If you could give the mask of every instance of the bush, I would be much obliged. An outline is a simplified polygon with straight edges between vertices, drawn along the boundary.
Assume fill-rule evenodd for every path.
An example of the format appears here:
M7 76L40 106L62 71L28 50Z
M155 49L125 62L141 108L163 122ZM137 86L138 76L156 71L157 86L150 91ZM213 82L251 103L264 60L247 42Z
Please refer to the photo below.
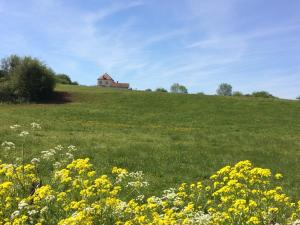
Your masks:
M68 75L64 74L59 74L55 75L56 84L57 83L63 84L74 85L78 85L78 83L77 82L73 82Z
M243 93L239 91L235 91L235 93L234 91L232 95L235 96L243 96Z
M2 76L0 83L1 101L39 101L49 99L53 94L55 85L54 72L48 67L43 63L37 59L30 57L19 57L14 55L2 60L1 66Z
M168 92L166 89L162 88L158 88L154 91L159 92Z
M188 91L186 87L177 83L175 83L171 86L170 91L173 93L188 93Z
M232 94L232 87L231 85L226 83L222 83L217 90L217 94L221 96L231 96Z
M198 92L197 95L205 96L204 95L206 94L203 92Z
M260 91L256 92L253 92L252 95L253 97L268 98L276 98L276 97L266 91Z
M151 92L153 91L149 88L144 90L147 92Z

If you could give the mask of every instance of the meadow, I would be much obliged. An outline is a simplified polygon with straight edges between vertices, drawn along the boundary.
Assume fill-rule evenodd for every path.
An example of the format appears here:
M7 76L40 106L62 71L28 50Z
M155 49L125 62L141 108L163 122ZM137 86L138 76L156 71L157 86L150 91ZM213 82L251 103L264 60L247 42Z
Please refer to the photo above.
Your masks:
M73 86L62 85L57 87L57 91L68 93L68 101L43 104L0 104L0 144L4 141L13 141L19 146L22 141L10 130L9 126L15 124L28 124L35 122L40 123L43 129L26 141L25 154L27 161L40 154L40 152L61 144L66 146L73 145L77 146L76 158L88 157L98 172L107 174L114 165L132 171L142 170L150 184L149 193L158 195L165 189L175 186L183 182L193 182L206 179L221 167L248 159L256 166L271 169L274 173L281 172L283 176L282 183L285 190L291 197L300 198L300 104L296 101L239 97L230 97L208 96L118 90L93 87ZM48 170L46 164L40 172L46 177ZM15 156L20 152L14 152L9 160L13 161Z

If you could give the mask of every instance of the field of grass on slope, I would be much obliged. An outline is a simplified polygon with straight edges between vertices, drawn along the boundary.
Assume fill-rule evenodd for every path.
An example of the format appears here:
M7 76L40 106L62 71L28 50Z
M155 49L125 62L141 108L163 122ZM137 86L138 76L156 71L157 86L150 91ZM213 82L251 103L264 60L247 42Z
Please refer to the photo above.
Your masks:
M149 190L154 194L158 194L163 190L179 183L205 179L222 166L235 163L240 160L249 159L257 166L270 168L275 172L282 172L284 176L283 185L293 197L300 198L300 102L293 101L250 98L188 95L115 90L92 87L58 86L58 90L70 93L71 102L62 104L25 104L21 105L5 104L0 104L0 143L6 140L22 143L8 127L13 124L28 124L34 121L40 123L43 128L33 140L29 138L26 147L26 157L29 161L33 157L38 156L41 151L51 148L59 144L66 145L74 145L78 147L77 157L90 157L92 162L99 171L106 172L114 166L124 167L134 171L139 170L144 171L151 185ZM47 168L42 173L47 174Z

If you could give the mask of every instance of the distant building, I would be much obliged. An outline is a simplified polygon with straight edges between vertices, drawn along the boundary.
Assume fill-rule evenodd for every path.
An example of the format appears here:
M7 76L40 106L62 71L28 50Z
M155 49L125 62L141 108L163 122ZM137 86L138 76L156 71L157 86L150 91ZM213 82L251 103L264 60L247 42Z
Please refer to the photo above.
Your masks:
M129 83L119 83L118 81L116 82L113 80L111 76L106 73L103 74L103 75L98 78L98 83L96 84L100 87L107 87L118 88L129 89Z

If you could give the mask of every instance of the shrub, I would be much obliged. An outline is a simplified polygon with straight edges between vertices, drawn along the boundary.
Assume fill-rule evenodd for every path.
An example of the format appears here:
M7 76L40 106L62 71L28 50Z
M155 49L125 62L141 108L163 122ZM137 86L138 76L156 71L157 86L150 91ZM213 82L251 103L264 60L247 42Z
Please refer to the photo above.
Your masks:
M55 81L54 76L54 72L48 67L43 63L37 59L30 57L25 57L11 56L2 60L1 65L2 75L1 85L2 101L12 101L11 97L13 97L15 101L36 101L45 100L51 97L54 91Z
M243 96L243 93L239 91L235 91L235 93L234 91L232 95L235 96Z
M253 92L252 95L253 97L268 98L277 98L268 92L266 91L259 91L257 92Z
M147 92L151 92L153 91L149 88L144 90Z
M162 88L158 88L154 91L159 92L168 92L166 89Z
M231 96L232 94L232 87L231 85L226 83L221 83L223 84L220 84L218 89L217 90L217 94L221 96Z
M73 82L69 76L65 74L56 74L55 77L56 83L64 84L73 85L78 85L78 83L77 82Z
M188 91L186 87L177 83L175 83L171 86L170 91L173 93L188 93Z

